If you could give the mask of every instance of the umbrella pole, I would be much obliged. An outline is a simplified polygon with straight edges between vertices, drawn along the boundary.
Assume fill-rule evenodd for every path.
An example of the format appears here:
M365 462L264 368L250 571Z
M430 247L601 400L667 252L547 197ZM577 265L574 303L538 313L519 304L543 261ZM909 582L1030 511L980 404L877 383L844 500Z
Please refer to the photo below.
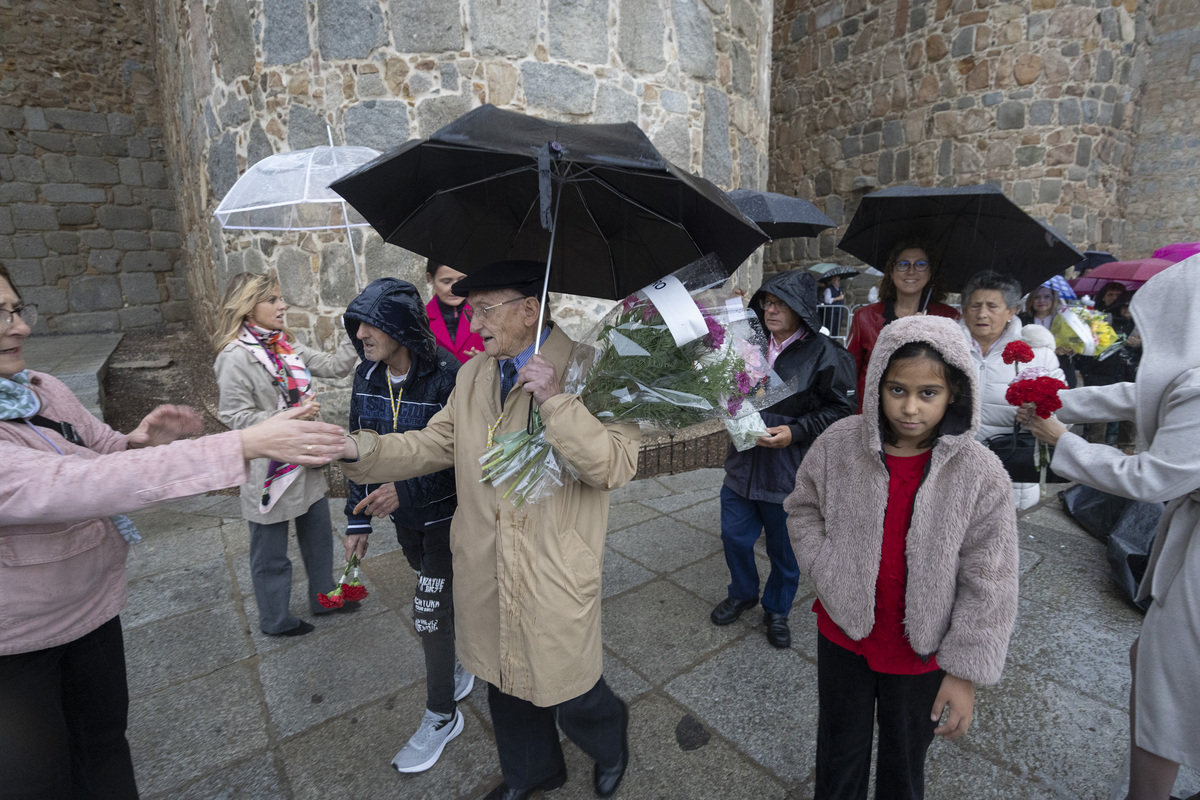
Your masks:
M554 211L551 221L549 249L547 257L546 268L540 300L538 324L535 332L534 355L540 354L541 333L545 323L545 312L548 293L548 288L557 224L557 217L563 189L560 184L558 196L555 201ZM527 424L527 433L532 436L535 432L535 403L531 399Z

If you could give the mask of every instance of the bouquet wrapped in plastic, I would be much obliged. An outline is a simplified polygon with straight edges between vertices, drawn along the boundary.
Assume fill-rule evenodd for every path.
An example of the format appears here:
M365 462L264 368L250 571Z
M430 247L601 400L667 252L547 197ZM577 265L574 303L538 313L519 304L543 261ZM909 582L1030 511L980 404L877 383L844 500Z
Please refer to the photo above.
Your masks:
M1050 329L1058 346L1071 348L1075 353L1089 356L1097 356L1117 342L1120 338L1111 325L1111 319L1108 314L1100 312L1083 302L1079 302L1067 306L1060 311L1052 321Z
M590 412L603 421L635 422L652 428L674 430L716 418L724 420L738 449L746 449L767 431L758 412L796 392L767 368L767 340L755 317L744 310L740 298L722 288L727 276L713 257L704 258L624 299L576 347L564 373L564 391L578 394ZM505 494L518 505L545 497L571 475L571 468L545 441L540 423L533 434L524 431L496 436L481 460L485 482L513 481Z

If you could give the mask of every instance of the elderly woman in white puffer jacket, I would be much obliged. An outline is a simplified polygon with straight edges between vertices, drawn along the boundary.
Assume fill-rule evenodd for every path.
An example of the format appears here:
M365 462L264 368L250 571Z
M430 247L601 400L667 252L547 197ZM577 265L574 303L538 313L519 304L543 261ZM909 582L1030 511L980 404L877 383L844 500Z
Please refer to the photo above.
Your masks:
M982 397L981 424L976 437L981 441L1013 429L1017 410L1006 401L1005 394L1019 367L1044 367L1053 378L1065 380L1056 355L1054 337L1044 328L1035 324L1023 326L1017 316L1021 306L1022 289L1018 281L1009 276L992 271L975 273L967 282L962 293L962 325L967 335L974 362L978 370ZM1002 357L1005 347L1014 340L1023 340L1033 349L1034 359L1031 363L1019 365L1005 364ZM1037 483L1013 483L1014 500L1018 510L1032 507L1039 500L1039 488Z

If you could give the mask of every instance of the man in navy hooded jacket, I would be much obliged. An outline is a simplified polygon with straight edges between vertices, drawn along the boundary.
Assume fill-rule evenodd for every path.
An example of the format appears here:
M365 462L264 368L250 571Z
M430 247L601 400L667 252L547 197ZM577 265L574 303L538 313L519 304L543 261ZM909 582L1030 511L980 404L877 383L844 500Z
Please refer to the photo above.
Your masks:
M374 517L390 517L407 560L418 574L412 619L426 655L427 709L417 732L393 759L392 766L402 772L420 772L434 766L446 744L460 733L465 720L455 704L471 690L474 678L459 666L455 657L451 554L448 530L457 505L454 471L449 469L411 479L378 485L360 485L348 480L346 557L365 555ZM436 345L419 292L412 284L393 278L381 278L371 283L349 306L344 314L345 327L362 359L355 373L349 420L351 430L370 429L382 434L421 429L444 405L453 389L460 364L452 353Z

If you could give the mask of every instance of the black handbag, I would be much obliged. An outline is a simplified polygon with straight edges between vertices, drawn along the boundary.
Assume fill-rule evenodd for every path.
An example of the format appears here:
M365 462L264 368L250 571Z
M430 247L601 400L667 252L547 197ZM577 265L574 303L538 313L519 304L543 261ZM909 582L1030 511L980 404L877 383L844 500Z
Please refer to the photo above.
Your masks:
M1039 443L1030 431L1020 429L1019 425L1014 422L1013 431L995 435L986 440L984 444L1000 458L1013 483L1038 483L1040 478L1035 459L1035 451ZM1045 480L1049 483L1065 483L1070 481L1057 475L1047 467ZM1049 448L1051 459L1053 455L1053 448Z

